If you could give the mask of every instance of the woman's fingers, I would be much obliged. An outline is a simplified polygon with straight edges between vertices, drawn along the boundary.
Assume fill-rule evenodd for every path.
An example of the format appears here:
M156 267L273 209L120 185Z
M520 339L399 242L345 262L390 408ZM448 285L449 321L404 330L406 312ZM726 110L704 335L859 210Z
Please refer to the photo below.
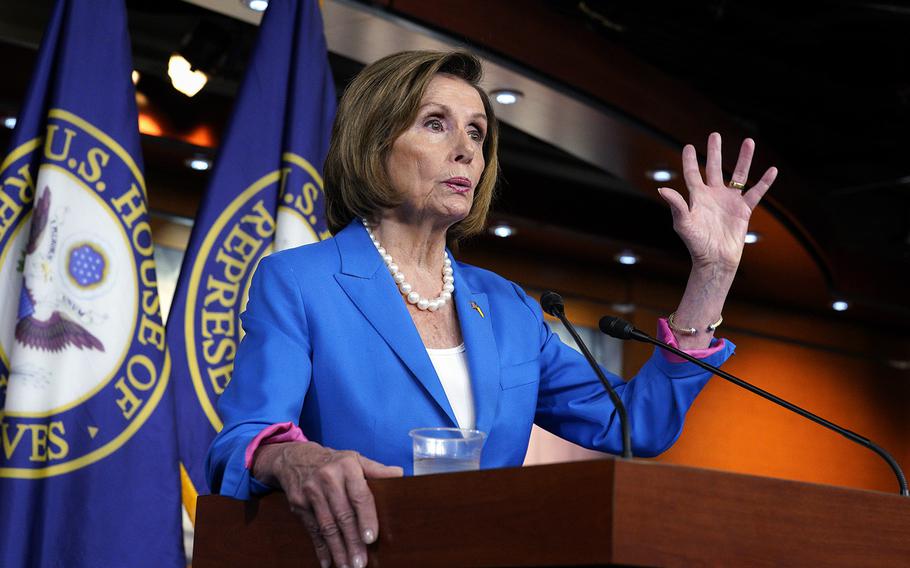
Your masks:
M324 568L331 566L332 562L332 554L328 546L320 533L319 526L314 514L309 509L296 509L292 508L292 510L302 521L312 541L316 554L321 566Z
M764 195L768 190L775 180L778 172L777 168L771 166L765 173L759 181L751 188L743 194L743 198L750 210L754 210Z
M374 542L378 536L379 524L374 499L361 470L358 468L359 475L353 475L346 476L346 487L347 497L355 513L357 525L355 529L358 535L359 540L367 544Z
M367 544L375 541L379 528L374 499L366 481L362 460L367 459L354 452L336 452L331 463L320 469L314 476L319 495L312 500L320 534L326 542L337 565L361 568L367 564ZM370 466L377 473L383 473L390 477L401 468L390 468L371 461ZM323 504L329 512L319 511Z
M316 554L321 566L325 568L332 564L332 553L326 541L322 536L319 524L313 511L312 502L306 495L307 491L301 486L291 486L286 492L286 496L288 500L291 512L299 518L300 518L312 541Z
M318 533L327 545L334 563L336 567L351 566L347 549L342 532L342 528L330 503L324 483L325 478L308 481L305 485L306 494L316 521ZM318 477L322 474L318 473L313 476Z
M755 144L751 138L746 138L741 145L739 156L733 173L731 178L731 182L746 185L752 160L754 154Z
M366 544L370 544L378 538L379 526L374 498L366 482L367 478L390 478L403 476L403 468L396 466L387 466L358 454L359 475L352 475L347 477L347 493L357 515L361 537Z
M674 224L678 224L689 210L685 199L676 191L670 188L663 187L658 189L658 192L661 197L669 206L674 220Z
M403 476L403 468L396 466L388 466L362 456L358 455L359 462L367 479L380 478L391 478Z
M719 187L724 185L723 179L722 162L722 141L719 133L714 132L709 135L707 146L706 171L706 181L708 186L715 187Z
M386 466L352 452L339 452L342 457L334 461L330 467L323 468L318 474L325 499L336 523L333 532L338 532L342 536L350 565L358 568L365 565L367 560L367 553L365 545L376 541L379 533L379 526L374 497L366 482L366 478L399 477L403 475L403 468Z
M346 487L352 473L351 466L344 464L340 466L345 470L343 475L333 478L330 490L325 493L337 526L343 539L347 555L346 565L355 568L361 568L366 565L366 547L363 540L358 515L353 502L349 499ZM375 510L372 515L375 517Z
M704 185L699 168L696 151L693 145L689 144L683 148L682 159L683 173L685 182L691 193L694 188L699 188Z
M683 150L683 172L686 183L690 190L706 185L710 187L722 187L726 185L724 182L722 152L722 139L719 133L715 132L710 134L708 139L705 169L705 178L703 184L698 165L697 154L693 145L686 145ZM744 185L747 181L756 145L751 138L747 138L742 143L735 168L731 178L731 182Z
M352 451L336 451L311 443L307 445L299 444L290 447L279 476L292 512L301 518L310 536L320 563L324 566L332 564L339 567L361 568L367 564L367 545L377 540L379 528L375 502L366 478L401 477L403 468L387 466L363 457Z

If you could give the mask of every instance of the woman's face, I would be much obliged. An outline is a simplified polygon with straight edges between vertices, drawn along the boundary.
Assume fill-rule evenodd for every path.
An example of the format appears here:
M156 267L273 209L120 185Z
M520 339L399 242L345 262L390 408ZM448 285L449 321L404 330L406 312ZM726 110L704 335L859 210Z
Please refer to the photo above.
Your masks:
M464 80L450 75L438 74L431 80L421 101L416 120L394 142L386 164L392 185L404 199L396 212L409 222L451 225L465 218L470 211L476 186L484 169L483 143L487 125L485 110L478 92Z

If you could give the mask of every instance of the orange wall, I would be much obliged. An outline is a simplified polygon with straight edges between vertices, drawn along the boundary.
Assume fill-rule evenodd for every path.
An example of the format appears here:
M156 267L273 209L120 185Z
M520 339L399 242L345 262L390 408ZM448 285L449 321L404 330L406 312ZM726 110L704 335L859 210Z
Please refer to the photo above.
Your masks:
M789 312L731 299L725 309L726 321L719 334L734 341L738 351L723 368L764 389L870 439L889 451L903 467L910 468L910 372L893 369L884 363L888 356L907 352L907 339L876 335L875 329L845 324L832 318ZM889 466L870 451L719 378L713 378L695 402L678 443L657 460L685 465L892 492L898 487ZM594 326L615 302L633 302L639 307L625 317L647 332L654 332L656 319L674 309L685 283L669 284L576 263L555 263L519 254L503 255L474 248L461 254L466 261L489 268L524 285L531 292L554 288L566 297L568 315L579 324ZM649 345L627 342L623 360L627 379L651 353Z

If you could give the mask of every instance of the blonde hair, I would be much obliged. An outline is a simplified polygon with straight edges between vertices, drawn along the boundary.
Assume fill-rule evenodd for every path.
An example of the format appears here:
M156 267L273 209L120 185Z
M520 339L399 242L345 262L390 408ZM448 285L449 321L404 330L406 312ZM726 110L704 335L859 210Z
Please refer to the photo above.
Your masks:
M354 218L376 219L380 210L399 206L404 198L392 187L385 164L394 142L415 120L424 94L434 76L441 73L450 74L465 81L478 91L487 116L487 133L482 147L486 166L476 187L471 211L465 218L450 228L448 238L451 242L483 231L494 193L499 171L497 152L498 126L489 98L479 85L482 74L482 65L477 57L462 51L448 52L410 51L387 56L364 68L350 83L340 101L333 127L332 137L324 168L327 224L333 234L341 230Z

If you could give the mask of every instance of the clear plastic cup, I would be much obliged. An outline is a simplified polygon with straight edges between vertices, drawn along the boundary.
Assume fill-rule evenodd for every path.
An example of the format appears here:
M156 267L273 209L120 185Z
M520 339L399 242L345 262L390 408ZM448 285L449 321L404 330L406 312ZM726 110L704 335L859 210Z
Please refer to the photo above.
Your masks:
M484 432L472 429L446 428L421 428L412 430L409 433L413 441L413 463L414 475L424 475L479 470L481 454L486 436Z

